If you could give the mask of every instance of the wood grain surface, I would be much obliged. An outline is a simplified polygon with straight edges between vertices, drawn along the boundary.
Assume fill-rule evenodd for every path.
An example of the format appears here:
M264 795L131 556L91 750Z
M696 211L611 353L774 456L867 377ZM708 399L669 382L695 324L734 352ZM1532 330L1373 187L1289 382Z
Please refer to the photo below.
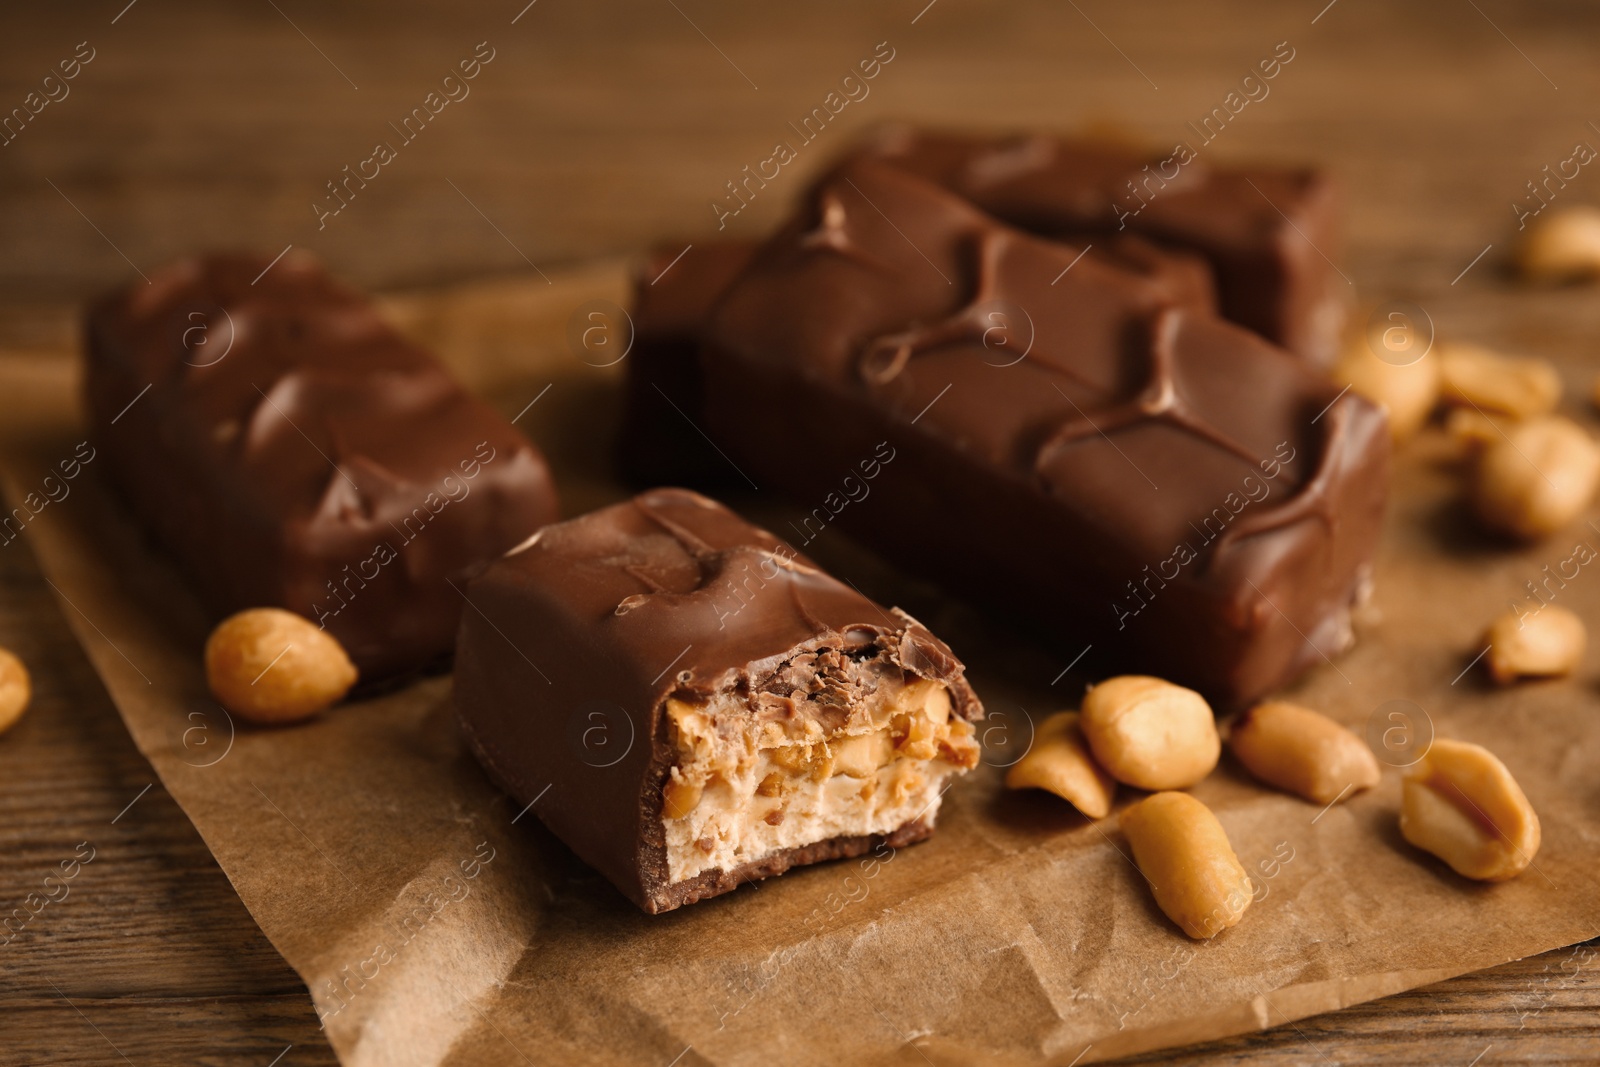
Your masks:
M1217 157L1323 161L1344 179L1350 207L1346 247L1328 250L1360 304L1400 296L1421 304L1441 332L1521 349L1584 355L1600 330L1600 300L1593 289L1523 290L1503 270L1527 187L1584 142L1600 146L1600 10L1576 0L1529 5L1497 0L1148 3L933 0L769 6L695 0L548 0L450 4L97 0L71 5L12 4L0 12L0 118L38 92L59 97L0 139L0 350L11 356L60 345L72 322L61 308L198 247L309 248L364 286L419 285L629 253L656 242L710 240L726 182L757 161L860 60L888 41L895 57L784 174L727 223L726 233L754 236L775 222L811 171L870 122L899 118L977 126L1109 128L1163 147L1181 138L1283 40L1296 52L1264 98L1247 106L1205 150ZM139 756L64 623L65 606L35 568L24 539L0 549L0 641L30 663L38 692L28 716L0 740L0 914L19 906L87 842L95 857L0 950L0 1063L331 1063L302 985L262 937L192 829ZM1600 1059L1600 945L1590 943L1255 1035L1134 1062L1298 1064L1595 1062ZM465 97L442 108L410 142L391 130L484 41L491 53ZM379 139L400 144L395 159L318 227L328 183L370 156ZM1600 175L1583 172L1557 192L1557 203L1600 203ZM70 81L43 81L63 63L93 53Z

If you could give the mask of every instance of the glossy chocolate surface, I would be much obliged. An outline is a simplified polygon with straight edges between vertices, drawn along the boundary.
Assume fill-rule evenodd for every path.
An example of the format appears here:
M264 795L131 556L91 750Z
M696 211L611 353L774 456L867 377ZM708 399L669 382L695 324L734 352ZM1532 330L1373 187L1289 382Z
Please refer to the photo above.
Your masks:
M863 142L854 157L880 159L934 180L1004 221L1043 236L1096 241L1095 235L1139 234L1172 248L1186 248L1202 254L1215 270L1223 316L1318 364L1329 364L1337 351L1349 286L1332 262L1340 253L1339 194L1328 176L1309 168L1215 166L1207 156L1181 153L1153 156L1117 145L1044 135L976 136L895 126L885 127Z
M706 336L707 413L714 438L759 481L806 502L823 501L856 462L887 442L898 458L837 521L893 560L1068 641L1067 658L1091 643L1098 662L1166 676L1229 704L1258 697L1348 645L1350 608L1364 588L1384 501L1388 443L1382 414L1248 331L1176 302L1170 287L1068 243L1038 238L1000 222L944 188L899 167L859 160L834 174L719 302ZM779 399L791 418L751 419Z
M705 386L700 357L701 335L718 301L754 258L758 243L729 241L697 245L677 259L681 249L661 249L636 276L633 307L635 342L625 370L625 410L618 448L620 469L629 481L640 486L667 482L688 485L710 492L748 489L750 485L706 437ZM1111 260L1164 286L1174 303L1209 311L1216 309L1215 283L1209 265L1197 254L1162 248L1134 235L1120 235L1102 241L1086 254Z
M971 720L982 710L951 650L907 615L875 604L721 505L685 489L662 489L547 528L470 583L471 609L463 617L455 677L456 701L466 735L493 779L640 907L654 913L733 889L741 881L870 847L871 838L837 839L763 859L749 868L669 884L662 827L663 783L675 758L663 709L669 697L696 703L729 691L747 699L752 720L822 715L847 706L861 671L886 670L937 680L950 688L954 713ZM925 836L927 826L907 826L898 841Z
M95 440L114 481L137 516L194 581L208 606L219 615L248 607L278 605L320 622L342 643L367 682L420 669L449 657L463 603L460 587L471 572L557 517L556 496L542 455L494 409L465 393L431 354L402 339L363 297L335 282L316 262L291 254L269 268L271 257L215 256L178 263L94 305L89 315L86 393Z

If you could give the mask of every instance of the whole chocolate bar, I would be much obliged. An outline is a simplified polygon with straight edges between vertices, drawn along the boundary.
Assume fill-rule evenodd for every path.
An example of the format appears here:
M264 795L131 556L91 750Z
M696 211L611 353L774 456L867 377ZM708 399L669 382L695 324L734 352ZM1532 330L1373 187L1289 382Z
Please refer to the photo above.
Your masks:
M1173 302L1166 288L1116 264L1007 226L938 185L881 162L857 161L823 185L719 303L706 334L707 411L712 435L760 485L778 488L816 511L796 526L808 539L832 520L882 551L977 599L1071 639L1068 657L1092 644L1091 670L1115 663L1189 684L1227 704L1251 700L1350 644L1350 605L1364 592L1385 498L1387 443L1384 415L1245 329ZM835 510L840 480L885 445L893 457L863 497ZM992 334L997 309L1012 325L1003 337Z
M743 483L704 436L703 389L698 361L699 333L717 299L745 267L759 245L754 241L699 242L686 250L666 247L649 257L635 276L632 312L633 345L625 364L624 410L618 456L625 477L640 487L667 482L709 488Z
M1346 283L1329 258L1339 253L1339 197L1328 177L1308 168L1214 167L1187 145L1156 157L1111 144L1040 135L988 137L926 131L898 125L887 127L867 139L855 155L887 161L934 180L1010 224L1046 236L1095 240L1095 234L1132 233L1203 254L1215 269L1223 315L1319 365L1330 364L1337 352L1344 320Z
M556 497L543 456L492 408L464 393L432 355L400 338L362 296L334 282L316 262L292 253L273 265L270 257L231 255L184 261L94 305L88 317L86 395L94 436L114 481L138 517L190 575L210 608L219 614L254 606L281 606L319 622L341 642L367 681L435 665L452 650L468 571L496 557L557 516Z
M492 778L647 913L671 910L800 865L920 840L931 832L949 779L978 762L973 726L982 709L951 650L908 615L878 606L719 504L684 489L661 489L543 530L470 583L471 610L463 616L455 679L457 705L467 739Z

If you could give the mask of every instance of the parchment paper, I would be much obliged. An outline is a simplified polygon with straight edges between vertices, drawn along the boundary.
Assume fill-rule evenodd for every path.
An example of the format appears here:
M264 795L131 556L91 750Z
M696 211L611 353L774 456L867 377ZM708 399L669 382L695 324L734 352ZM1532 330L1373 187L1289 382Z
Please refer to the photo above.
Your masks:
M1387 767L1381 787L1326 810L1256 786L1229 760L1194 792L1217 812L1259 891L1243 923L1208 944L1186 940L1154 907L1112 819L1093 825L1048 794L1004 794L999 778L1028 742L1032 721L1075 702L1094 673L1092 649L1067 673L1083 649L1038 643L889 570L831 529L805 549L876 598L910 609L958 650L989 709L985 763L948 793L936 835L925 844L799 871L657 918L641 914L489 784L458 739L446 677L432 677L287 730L237 728L206 694L199 662L206 624L182 581L129 524L92 461L23 530L142 751L203 836L261 928L305 980L343 1063L826 1064L1084 1063L1262 1028L1586 939L1600 933L1600 719L1592 665L1572 679L1489 691L1472 661L1484 623L1583 543L1600 549L1600 524L1518 552L1479 539L1461 513L1449 445L1435 432L1400 462L1372 603L1353 653L1317 669L1290 694L1377 739L1388 763L1407 763L1429 730L1491 746L1522 783L1544 823L1536 866L1509 884L1476 886L1405 845L1396 827L1400 771ZM608 472L620 364L603 369L568 345L569 319L587 300L625 301L623 267L613 263L543 279L515 279L405 297L389 304L401 326L435 348L550 452L569 515L623 496ZM0 359L4 489L11 505L25 500L81 441L71 353ZM1600 565L1588 565L1558 591L1559 602L1600 623ZM759 491L728 500L778 532L803 510Z

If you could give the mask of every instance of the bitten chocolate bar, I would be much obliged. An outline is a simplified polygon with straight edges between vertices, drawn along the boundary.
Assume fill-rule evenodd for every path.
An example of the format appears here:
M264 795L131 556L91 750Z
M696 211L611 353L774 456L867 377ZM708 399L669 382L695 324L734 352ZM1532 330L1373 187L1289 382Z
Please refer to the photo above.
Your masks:
M886 441L896 456L865 498L840 511L835 520L886 555L1015 618L1067 638L1066 659L1092 645L1091 670L1120 664L1193 686L1224 703L1247 702L1344 649L1351 642L1350 609L1366 586L1385 495L1388 438L1383 414L1249 331L1173 301L1169 288L1070 244L1041 239L1001 223L946 189L900 168L859 160L826 182L719 302L705 336L706 411L712 436L755 479L809 506L830 499L841 476ZM995 310L1011 324L996 345Z
M1336 355L1344 319L1346 282L1328 257L1339 255L1339 197L1330 178L1310 168L1217 167L1182 145L1169 156L1152 156L1113 145L1041 135L985 137L926 131L897 125L884 128L865 142L855 155L885 161L936 181L1000 219L1039 235L1098 242L1094 234L1131 233L1203 254L1215 270L1223 315L1313 362L1327 365Z
M611 507L543 529L471 583L456 659L456 701L467 738L492 778L647 913L664 912L801 865L920 840L932 831L948 781L979 760L973 725L982 709L950 649L905 613L880 607L720 505L685 489L657 489Z
M464 393L432 355L398 337L362 296L334 282L316 262L292 254L273 264L270 257L218 256L182 262L96 304L89 312L86 391L93 433L113 480L137 516L191 577L211 609L219 614L256 606L281 606L320 623L341 642L367 681L416 670L445 659L453 646L466 575L557 517L556 496L542 455L492 408Z

